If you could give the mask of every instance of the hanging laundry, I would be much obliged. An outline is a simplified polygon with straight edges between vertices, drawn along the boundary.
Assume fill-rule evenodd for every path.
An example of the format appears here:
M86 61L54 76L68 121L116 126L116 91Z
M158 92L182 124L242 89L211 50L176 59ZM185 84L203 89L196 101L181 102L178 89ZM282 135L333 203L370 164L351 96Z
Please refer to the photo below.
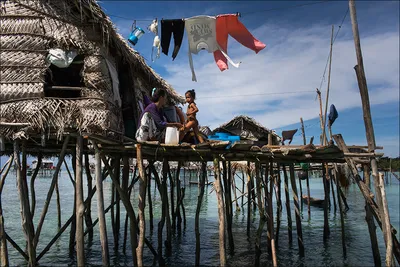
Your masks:
M195 16L185 20L185 28L188 36L189 46L189 60L190 66L192 73L192 81L197 81L194 70L193 64L192 53L197 55L200 50L207 50L210 54L221 49L217 42L216 23L216 18L212 16ZM225 52L221 50L221 52L230 63L235 67L239 67L239 63L234 63Z
M157 51L156 58L159 58L160 56L160 40L159 36L155 36L153 43L151 58L152 62L154 62L153 55L154 50L156 49Z
M295 134L298 130L299 129L295 129L295 130L282 131L282 143L284 146L284 141L287 140L289 140L289 143L290 145Z
M158 35L158 22L157 18L153 20L152 23L148 26L148 30L156 35Z
M332 104L330 107L330 111L328 117L329 121L329 125L333 125L334 121L338 118L338 113L334 105Z
M221 51L227 52L228 34L241 44L246 47L254 51L256 54L267 46L254 37L242 23L238 20L238 14L226 14L224 15L218 15L216 18L216 34L217 42L221 49L220 51L215 51L214 54L215 61L221 71L228 69L227 60Z
M175 59L179 51L183 38L185 25L185 21L181 19L175 19L171 20L161 20L161 44L162 52L166 55L168 56L168 52L171 39L171 35L173 34L174 40L174 49L172 55L173 60Z

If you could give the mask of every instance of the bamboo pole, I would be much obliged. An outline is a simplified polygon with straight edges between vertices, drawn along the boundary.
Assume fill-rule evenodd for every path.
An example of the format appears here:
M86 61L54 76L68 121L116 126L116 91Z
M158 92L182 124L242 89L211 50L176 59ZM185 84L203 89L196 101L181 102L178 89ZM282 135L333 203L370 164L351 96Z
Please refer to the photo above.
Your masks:
M376 148L373 124L370 109L369 96L366 78L365 75L358 27L355 2L353 0L349 0L349 7L352 25L352 29L354 38L355 48L357 59L357 64L355 68L361 97L366 134L368 146L368 151L373 154ZM390 222L390 216L388 210L386 212L384 207L383 209L382 220L382 228L386 245L386 266L393 266L393 250L392 243L393 241L390 229L390 225L385 225ZM376 157L371 158L372 175L378 178L378 171ZM386 197L382 195L381 205L377 206L385 206L384 203L387 202ZM379 191L384 191L384 185L382 185L383 189Z
M80 266L85 266L84 243L83 217L84 210L83 197L82 160L83 142L83 137L78 135L76 143L76 179L75 177L76 183L76 188L75 192L76 198L76 235L75 233L76 243L77 265Z
M223 198L223 194L221 186L221 178L219 162L218 158L214 158L214 172L215 170L214 178L215 176L214 186L217 197L218 203L219 228L219 245L220 265L222 266L226 266L226 262L225 241L225 214L224 212L225 208Z
M8 254L7 243L4 226L4 220L2 206L2 202L1 198L4 184L5 184L5 179L7 176L11 168L14 157L14 155L11 155L1 172L2 174L0 184L0 257L1 261L0 262L1 266L9 266L9 261ZM3 172L4 169L4 174Z
M300 255L300 257L304 257L304 245L303 241L302 232L301 218L299 206L299 200L297 192L296 184L295 180L294 167L292 163L290 166L290 173L292 190L294 203L295 207L296 225L297 234L298 244Z
M31 177L30 183L31 197L32 201L31 202L31 210L32 218L34 217L36 205L36 199L35 188L34 183L39 172L42 162L42 154L39 154L37 160L37 164L35 169Z
M282 165L283 172L284 176L285 196L285 203L287 215L288 228L289 244L292 244L292 222L290 205L289 192L288 186L289 187L288 181L288 177L285 165Z
M322 104L321 93L318 89L318 87L316 90L318 99L319 101L319 108L320 112L319 110L320 126L321 130L320 143L322 146L324 143L324 137L323 130L324 126L322 125L324 125L322 113Z
M108 245L108 241L106 227L106 222L104 208L104 198L102 178L101 172L102 170L100 152L97 150L95 153L95 171L97 194L97 209L99 221L99 225L100 237L102 252L102 261L104 266L108 266L110 265Z
M89 156L86 152L84 156L85 162L85 171L87 179L87 194L90 195L92 190L93 190L93 182L92 184L93 179L90 168ZM93 240L93 227L91 227L93 223L93 221L91 215L91 202L90 200L86 208L84 216L86 227L91 230L89 230L89 240ZM57 190L58 185L57 183L56 188ZM61 227L61 223L60 221L60 225L59 229Z
M35 248L36 248L38 244L41 231L44 222L53 193L55 187L56 181L58 178L58 173L60 169L64 159L67 147L69 140L69 136L66 136L61 151L53 176L44 206L41 215L36 231L36 233L34 239L34 243L33 241Z
M139 171L140 184L139 185L139 210L138 214L139 218L139 235L138 246L136 250L137 252L138 266L143 266L143 251L145 232L146 227L145 226L145 212L144 214L145 206L146 192L147 178L144 172L143 167L141 144L137 144L137 159Z
M22 226L25 234L25 238L27 242L27 249L29 258L28 263L29 266L36 266L36 252L34 244L34 228L31 215L30 210L28 195L28 191L26 179L26 151L25 142L23 142L22 149L22 159L23 165L25 161L25 167L21 165L19 155L20 157L19 146L19 141L17 138L14 142L14 157L17 175L17 182L20 201Z
M327 117L327 113L329 98L330 83L331 69L332 58L333 46L333 39L334 29L334 25L332 25L331 39L330 50L330 56L328 74L328 79L327 92L326 99L324 116L323 125L323 136L324 144L327 145L327 140L325 126L326 128Z
M202 201L203 200L205 183L206 178L207 174L207 164L206 162L202 162L202 166L201 167L202 173L200 182L200 186L198 196L195 219L195 228L196 244L195 265L195 266L199 266L200 264L200 224L199 220Z

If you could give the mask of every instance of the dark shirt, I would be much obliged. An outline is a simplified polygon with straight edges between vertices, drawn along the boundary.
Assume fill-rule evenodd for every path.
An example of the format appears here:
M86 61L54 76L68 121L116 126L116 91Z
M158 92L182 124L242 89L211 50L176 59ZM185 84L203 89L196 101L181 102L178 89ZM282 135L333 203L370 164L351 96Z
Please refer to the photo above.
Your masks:
M140 118L139 122L139 126L140 128L140 123L144 113L149 112L151 115L156 125L156 127L160 130L162 130L167 127L166 126L167 123L165 119L164 118L162 109L158 110L156 105L155 103L151 103L145 108Z

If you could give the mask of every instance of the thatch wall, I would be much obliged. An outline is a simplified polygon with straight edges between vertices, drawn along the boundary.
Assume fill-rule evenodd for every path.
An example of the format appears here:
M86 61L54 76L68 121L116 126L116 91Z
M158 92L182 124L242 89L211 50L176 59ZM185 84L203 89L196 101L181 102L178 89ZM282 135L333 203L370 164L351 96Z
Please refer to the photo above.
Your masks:
M217 132L225 132L239 136L243 139L255 141L261 141L268 142L268 136L272 134L272 145L279 145L281 138L276 134L272 131L266 128L257 122L253 119L247 116L242 115L235 117L230 121L220 126L213 130L213 135Z
M173 103L185 101L170 86L147 65L142 57L128 45L124 38L117 33L111 21L94 0L14 0L0 2L0 58L1 62L0 71L1 78L0 85L0 120L4 122L17 122L30 123L29 131L39 133L53 128L60 133L66 128L73 128L82 131L114 136L116 132L124 133L124 126L127 120L137 121L139 110L137 103L142 97L143 92L148 95L153 87L161 87L166 89ZM49 66L45 59L50 48L74 49L84 56L84 66L81 74L84 85L81 89L79 98L44 97L45 76ZM121 107L118 103L107 64L106 59L113 63L118 71ZM16 129L1 127L0 134L10 138Z

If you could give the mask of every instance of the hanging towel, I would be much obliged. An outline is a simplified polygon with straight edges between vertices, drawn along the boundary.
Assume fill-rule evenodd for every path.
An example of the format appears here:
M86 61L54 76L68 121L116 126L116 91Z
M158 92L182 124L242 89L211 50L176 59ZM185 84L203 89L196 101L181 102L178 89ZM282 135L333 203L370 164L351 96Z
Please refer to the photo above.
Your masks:
M225 15L218 15L216 18L216 34L217 42L220 47L220 51L215 51L214 54L215 61L221 71L228 69L227 59L222 52L223 50L227 54L228 34L241 44L257 53L262 50L267 46L255 38L239 20L237 14L227 14Z
M160 40L159 36L155 36L153 43L151 58L152 62L154 62L153 55L155 49L157 52L157 53L155 58L159 58L160 56Z
M330 126L331 124L332 126L334 122L338 117L338 113L334 105L332 104L330 107L330 111L328 117Z
M171 39L171 35L173 34L174 40L174 49L172 55L173 60L175 59L179 51L183 38L185 25L185 21L181 19L175 19L171 20L161 20L161 44L162 52L166 55L168 55L168 52Z
M185 20L185 27L188 37L189 47L189 51L188 51L190 67L192 72L192 81L197 81L193 65L192 53L197 55L200 50L205 50L212 53L220 49L216 37L216 18L212 16L195 16ZM221 52L230 63L236 67L240 67L238 63L234 63L225 52L221 50Z
M285 140L290 140L289 143L290 145L295 134L298 130L299 129L295 129L295 130L282 131L282 141L283 145Z

